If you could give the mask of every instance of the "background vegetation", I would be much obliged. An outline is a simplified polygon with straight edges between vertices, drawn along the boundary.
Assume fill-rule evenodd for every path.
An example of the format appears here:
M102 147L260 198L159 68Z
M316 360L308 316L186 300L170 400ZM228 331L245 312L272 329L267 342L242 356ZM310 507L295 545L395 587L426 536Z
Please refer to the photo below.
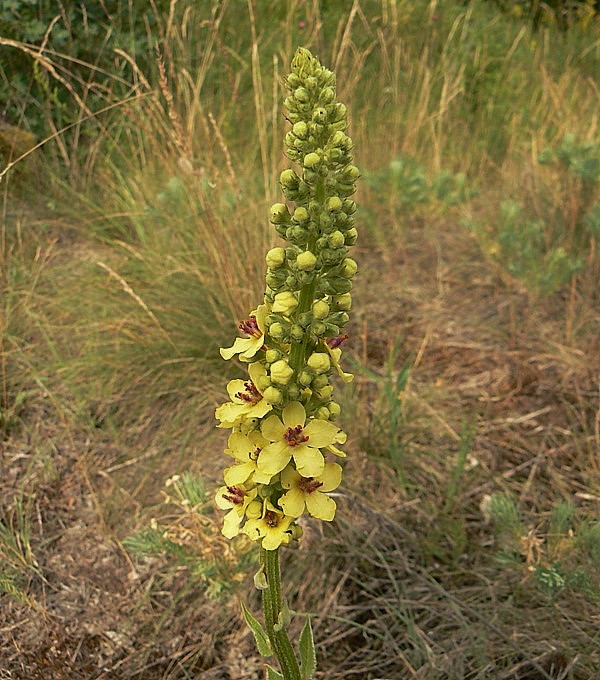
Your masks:
M252 581L254 554L245 543L223 540L211 498L223 465L223 438L214 430L213 411L236 367L223 367L217 347L230 344L237 322L260 299L266 250L276 239L266 217L269 203L280 199L277 177L283 167L282 79L297 45L306 45L337 73L339 97L348 104L358 165L362 170L359 264L350 352L355 383L339 389L349 438L346 481L338 496L339 518L322 533L310 523L288 566L293 609L313 611L322 678L594 678L599 659L600 537L600 357L598 81L600 50L595 2L408 1L404 0L219 2L109 0L97 3L9 0L0 8L0 169L2 197L0 269L0 669L15 678L241 678L258 678L260 665L241 618L240 598L256 604Z

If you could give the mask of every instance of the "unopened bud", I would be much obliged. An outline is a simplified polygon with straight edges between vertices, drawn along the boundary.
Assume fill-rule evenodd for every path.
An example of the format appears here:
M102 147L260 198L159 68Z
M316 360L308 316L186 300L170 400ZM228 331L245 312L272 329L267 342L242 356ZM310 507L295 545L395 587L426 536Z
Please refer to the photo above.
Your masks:
M264 390L268 388L271 384L271 379L266 375L262 375L257 378L256 388L257 387L259 391L264 392Z
M321 160L319 155L315 152L311 152L304 157L303 162L304 167L312 169L318 166Z
M318 398L324 401L329 401L333 393L334 389L332 385L328 384L321 388L322 389L317 390L316 394Z
M308 92L305 88L301 87L298 87L294 92L294 97L297 101L301 103L305 103L309 101L309 96Z
M339 310L346 311L350 311L352 304L352 298L350 293L345 293L335 297L334 300L336 306Z
M341 412L341 408L339 404L337 402L331 401L328 405L327 407L330 413L331 420L337 418Z
M314 302L312 306L313 317L320 320L325 318L329 313L329 307L328 303L323 300L319 300Z
M247 505L245 513L249 519L257 519L261 516L262 512L262 505L259 501L253 500Z
M326 209L331 212L338 212L342 210L343 205L342 200L336 196L332 196L327 199L326 204Z
M273 224L283 224L289 220L290 216L288 209L286 205L281 203L277 203L272 205L270 209L270 219Z
M284 329L282 324L278 322L274 322L276 323L271 324L268 329L269 333L272 338L277 340L282 338L284 334Z
M281 359L271 364L270 371L271 379L276 383L283 385L287 385L292 377L294 371L285 360Z
M313 269L316 263L317 259L313 253L309 251L306 251L301 253L297 256L296 263L299 269L305 271L309 271Z
M311 354L307 361L307 365L317 373L324 373L328 371L331 366L329 357L330 356L326 353L319 352Z
M277 350L273 349L268 349L265 354L265 358L266 362L270 364L275 362L280 358L281 354L282 353Z
M331 247L335 249L342 247L345 243L345 236L341 231L337 230L328 235L328 242Z
M311 384L313 378L312 374L305 370L300 373L300 374L298 378L298 381L302 386L307 387Z
M286 169L281 173L280 178L280 182L282 186L290 190L297 190L300 182L300 179L292 169Z
M300 121L295 123L292 128L292 132L298 137L302 139L306 138L308 134L308 127L304 121Z
M288 316L295 310L298 305L298 302L294 295L289 291L283 291L275 295L272 310L275 313L279 313Z
M312 120L319 125L323 125L327 123L328 117L326 109L322 107L318 107L313 111Z
M266 259L267 266L271 269L276 269L283 265L285 261L285 249L281 247L277 247L271 249L267 252Z
M318 419L324 420L328 420L329 418L329 410L324 406L318 409L315 413L315 417Z
M342 264L341 274L347 278L351 278L357 273L358 269L358 265L354 260L350 258L345 258Z
M263 396L266 401L270 404L277 405L281 403L283 399L283 395L280 390L272 386L270 386L264 391Z
M293 214L293 220L299 224L304 224L309 218L309 214L305 207L297 207Z
M290 330L290 335L291 339L297 342L301 342L303 340L305 332L303 328L298 324L293 324Z
M358 234L357 229L353 227L347 231L345 235L345 243L348 245L354 245L356 242Z

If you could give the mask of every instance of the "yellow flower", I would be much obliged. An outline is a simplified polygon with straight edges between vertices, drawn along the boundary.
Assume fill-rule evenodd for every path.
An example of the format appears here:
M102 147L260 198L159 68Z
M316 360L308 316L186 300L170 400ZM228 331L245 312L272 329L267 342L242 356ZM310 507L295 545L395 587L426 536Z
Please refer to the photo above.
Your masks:
M239 354L240 359L244 361L250 361L264 345L265 319L267 311L265 305L260 305L257 309L251 312L249 319L241 322L238 327L245 337L236 339L232 347L228 348L221 348L220 353L224 360L230 360L235 354Z
M266 501L265 508L262 517L255 519L249 519L244 526L243 532L253 540L258 540L262 539L262 547L266 550L275 550L283 544L289 543L293 533L290 526L294 519L293 517L288 517L278 510L270 503Z
M248 369L250 380L246 381L238 379L230 381L226 387L231 400L218 407L215 413L216 418L221 421L218 427L229 428L240 426L249 419L261 419L272 409L272 405L266 400L257 386L261 377L266 375L266 370L263 365L258 362L251 363Z
M342 354L342 350L339 347L331 348L328 343L325 343L325 347L330 356L332 364L341 378L343 382L348 383L352 382L354 378L353 374L346 373L342 370L339 362Z
M228 440L228 448L225 453L235 458L239 463L226 469L224 473L225 483L229 486L234 486L249 481L259 484L270 484L271 476L260 472L256 464L262 450L268 443L257 429L246 435L239 432L232 433Z
M285 468L281 474L281 485L288 490L278 502L287 516L299 517L306 508L312 516L325 521L331 521L335 515L336 507L335 501L324 493L335 490L340 485L342 474L342 467L336 463L326 463L322 474L314 477L303 477L291 466Z
M230 511L225 515L222 532L227 538L232 538L239 534L240 525L246 513L247 508L257 495L257 488L247 490L241 485L232 486L228 485L219 488L215 496L216 505L221 509Z
M328 421L312 419L306 425L306 413L302 404L298 402L291 402L283 408L282 419L273 414L263 421L261 429L263 436L271 443L263 449L258 461L258 467L260 471L266 474L274 475L284 469L293 456L298 471L305 476L319 476L324 470L324 458L319 448L331 446L339 440L339 428L334 424Z

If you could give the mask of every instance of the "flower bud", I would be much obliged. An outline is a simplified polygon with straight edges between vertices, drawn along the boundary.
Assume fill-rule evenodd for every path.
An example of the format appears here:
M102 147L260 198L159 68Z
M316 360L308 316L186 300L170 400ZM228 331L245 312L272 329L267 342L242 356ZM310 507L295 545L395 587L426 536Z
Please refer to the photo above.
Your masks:
M328 405L327 407L330 413L330 418L333 419L337 418L341 412L341 408L339 404L337 402L331 401Z
M293 219L296 223L300 224L304 224L309 218L309 214L305 207L300 206L295 209L293 215Z
M307 365L313 370L317 373L324 373L328 371L331 366L329 356L327 353L312 353L307 361Z
M324 406L318 409L315 413L315 417L318 419L324 420L328 420L329 418L329 410Z
M273 248L267 252L266 259L267 266L271 269L276 269L280 267L285 261L285 249L281 247Z
M345 258L342 264L341 274L347 278L352 278L356 274L358 270L358 265L354 260L350 258Z
M270 404L277 405L281 403L283 399L283 395L280 390L270 385L263 393L263 398Z
M294 372L293 370L285 360L281 359L271 364L270 371L271 378L276 384L286 385L288 384Z
M270 209L270 221L274 224L281 224L285 223L289 220L290 216L288 209L286 205L281 203L277 203L272 205Z
M302 87L298 87L298 88L294 90L294 97L297 102L302 103L307 103L309 100L309 94L306 89Z
M324 401L329 401L333 393L334 389L332 385L328 384L318 390L317 390L316 394L318 398Z
M335 249L340 248L345 244L345 236L341 231L337 230L328 235L328 242L331 247Z
M289 400L294 401L298 400L300 397L300 390L296 384L293 383L288 386L287 392L287 396Z
M280 358L281 354L282 353L277 350L273 349L268 349L265 354L265 359L267 363L271 364L275 362Z
M269 326L268 330L270 335L273 339L277 340L282 338L284 334L284 328L282 324L277 321Z
M345 199L343 203L343 210L347 215L351 215L355 213L357 208L356 209L356 204L353 200L349 199Z
M321 92L319 97L319 101L324 104L328 104L332 102L335 98L335 90L331 87L326 87L321 90Z
M308 134L308 127L304 121L300 121L295 123L292 128L292 132L298 137L302 139L306 138Z
M348 311L351 309L352 303L352 298L350 293L345 293L334 297L334 301L335 305L339 310Z
M345 241L346 245L354 245L356 242L358 234L357 230L353 227L346 232L345 237Z
M303 328L297 324L293 324L290 330L290 335L291 339L297 342L301 342L303 340L305 332Z
M302 371L298 377L298 381L301 386L308 387L311 383L313 378L312 374L305 370L303 371Z
M313 317L320 320L324 319L329 313L329 307L328 303L323 300L318 300L313 303L312 307Z
M318 338L325 337L327 333L327 329L326 325L321 321L316 320L311 324L310 329L311 333Z
M327 375L321 374L313 378L312 385L313 390L319 390L329 384L329 379Z
M340 198L336 196L332 196L327 199L326 203L326 207L328 211L333 212L339 212L342 210L343 204Z
M353 182L357 180L360 176L360 172L358 168L354 165L349 165L344 168L343 172L343 176L345 181Z
M297 267L301 270L305 271L309 271L313 269L316 263L317 259L313 253L309 251L306 251L299 254L296 260Z
M320 163L321 160L319 155L315 152L311 152L304 157L303 162L304 167L311 169L317 167Z
M318 107L313 111L312 120L319 125L324 125L327 123L328 117L326 109L322 107Z
M280 182L283 187L290 190L297 190L299 186L300 179L292 169L286 169L281 173L280 178Z
M271 379L266 375L262 375L257 378L257 382L256 387L257 387L259 391L264 392L271 384Z
M289 291L283 291L275 295L272 310L275 313L279 313L288 316L295 310L298 305L298 302L295 296ZM272 326L271 328L271 335L272 333Z
M289 528L291 529L291 533L292 539L297 540L299 540L303 535L303 531L302 527L296 524L294 524Z

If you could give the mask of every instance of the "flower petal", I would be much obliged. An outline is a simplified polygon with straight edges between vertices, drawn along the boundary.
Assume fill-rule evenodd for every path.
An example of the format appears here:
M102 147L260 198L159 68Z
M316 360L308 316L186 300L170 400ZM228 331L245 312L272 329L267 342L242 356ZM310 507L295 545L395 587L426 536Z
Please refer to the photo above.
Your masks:
M282 440L269 445L263 449L259 455L257 462L257 466L260 472L273 476L285 468L291 457L291 450Z
M331 462L325 464L324 470L319 479L322 483L322 487L320 487L320 491L325 492L332 491L340 485L342 476L342 467L337 463Z
M315 491L307 496L305 500L307 509L312 516L325 521L330 521L334 518L336 510L336 504L334 500L325 494L319 491Z
M307 425L302 432L309 437L310 445L319 448L333 444L336 440L339 431L339 427L333 423L329 421L317 419L312 419Z
M222 534L228 538L232 538L238 535L239 531L239 526L242 519L236 511L236 508L233 508L224 518L222 530Z
M296 468L301 475L305 477L317 477L321 475L324 469L324 459L322 454L318 449L305 445L301 445L291 449L296 463Z
M228 486L233 486L244 483L256 469L254 462L247 462L241 464L232 466L226 469L224 473L224 477L225 481Z
M284 468L281 474L281 484L284 489L289 489L293 487L297 482L300 478L299 473L291 466Z
M263 520L259 519L249 519L245 524L242 530L242 532L248 536L253 540L257 540L265 535L266 526Z
M235 379L228 382L227 387L227 391L231 400L235 402L237 398L237 403L239 403L239 398L235 396L241 392L245 392L245 381L239 379Z
M299 402L292 402L285 406L282 413L282 419L285 426L288 427L304 426L306 418L306 412L303 405Z
M289 489L289 491L280 498L279 504L287 516L298 517L304 512L305 506L305 495L301 490L296 487Z
M262 423L261 430L262 435L270 442L277 442L283 440L283 436L285 428L280 419L275 415L271 415Z
M248 349L251 338L236 338L232 347L228 348L220 348L220 353L223 359L228 360L232 358L236 354L244 352Z

